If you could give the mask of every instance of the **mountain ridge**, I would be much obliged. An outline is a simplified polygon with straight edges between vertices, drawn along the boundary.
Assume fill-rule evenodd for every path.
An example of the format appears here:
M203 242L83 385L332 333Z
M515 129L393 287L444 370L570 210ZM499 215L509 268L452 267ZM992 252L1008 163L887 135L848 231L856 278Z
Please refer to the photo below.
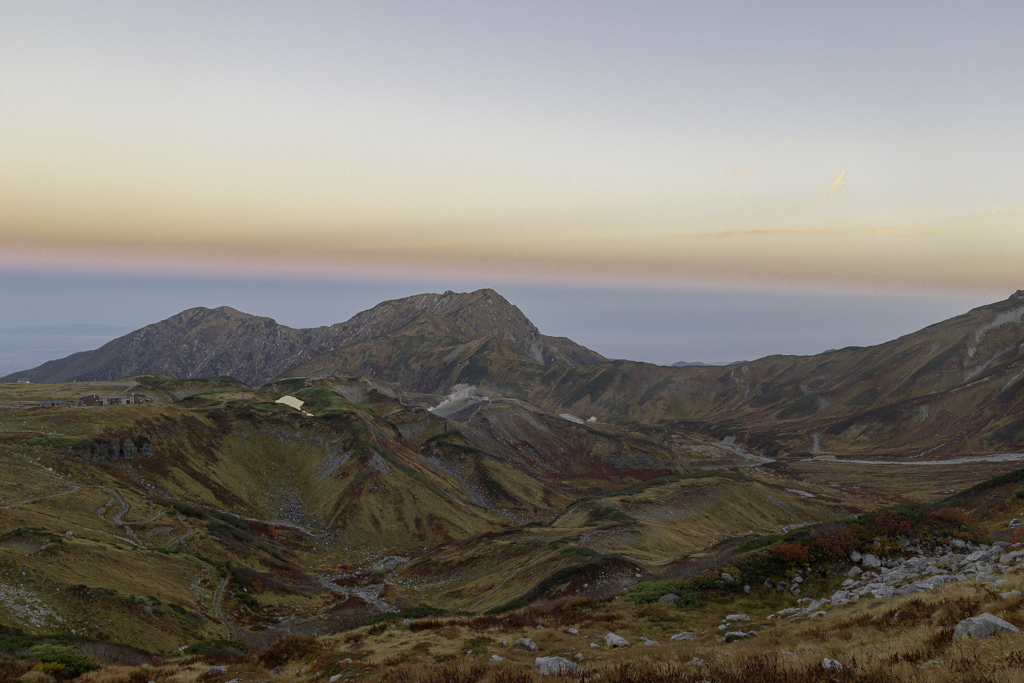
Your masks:
M531 358L546 365L568 365L604 362L604 357L565 338L543 336L528 318L493 289L483 289L468 293L421 294L383 302L341 323L313 328L290 328L270 318L249 314L227 306L210 309L197 306L124 335L92 351L81 352L3 377L0 381L16 381L25 377L34 383L104 380L139 374L166 374L189 378L229 376L255 387L277 376L286 369L336 349L384 337L399 330L423 316L432 315L447 322L451 337L464 341L485 337L500 338Z

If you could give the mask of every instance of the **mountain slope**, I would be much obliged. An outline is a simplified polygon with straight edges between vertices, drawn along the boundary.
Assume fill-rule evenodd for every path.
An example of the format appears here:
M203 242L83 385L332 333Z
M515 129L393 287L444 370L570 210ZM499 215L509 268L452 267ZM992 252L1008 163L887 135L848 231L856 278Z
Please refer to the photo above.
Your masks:
M35 383L99 380L111 380L135 374L165 374L188 378L229 376L256 387L287 369L340 347L367 342L394 333L425 314L441 321L447 336L465 342L480 338L496 338L545 365L570 365L600 363L605 358L567 339L543 336L521 311L490 289L469 293L424 294L384 302L340 324L301 330L284 326L269 318L251 315L226 307L213 309L193 308L114 340L97 350L78 353L1 379L6 382L26 378Z
M726 367L666 367L623 361L589 367L549 369L540 374L506 366L479 383L514 382L525 389L528 400L553 411L595 415L604 419L663 424L687 420L736 425L751 433L764 431L763 440L786 434L786 450L868 452L886 448L891 452L932 449L947 454L996 451L1022 447L1024 440L1024 292L883 344L870 347L851 347L813 356L772 356Z
M135 374L168 374L187 378L221 376L230 376L249 384L257 384L284 367L335 347L337 335L332 328L323 327L306 330L299 330L280 325L272 319L246 314L227 307L213 309L194 308L116 339L94 351L82 352L3 378L8 381L24 377L35 383L100 380L111 380Z
M786 451L952 455L995 452L1024 446L1024 293L1018 292L1006 300L988 305L892 341L871 347L849 347L812 356L773 356L726 366L667 367L627 361L556 367L547 366L500 339L481 338L468 344L457 339L445 320L426 314L387 336L335 350L289 370L291 375L318 377L341 374L373 377L424 393L446 394L458 384L471 384L536 404L550 412L597 416L605 420L687 428L686 423L719 424L719 432L751 437L751 444L774 453Z

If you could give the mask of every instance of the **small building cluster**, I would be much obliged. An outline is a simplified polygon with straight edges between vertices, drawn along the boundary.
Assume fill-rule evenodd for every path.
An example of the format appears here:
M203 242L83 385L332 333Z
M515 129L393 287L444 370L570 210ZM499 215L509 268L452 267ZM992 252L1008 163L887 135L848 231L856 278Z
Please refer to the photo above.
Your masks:
M51 408L66 407L70 405L75 405L81 407L138 404L146 403L150 401L149 397L144 394L135 393L129 396L124 395L102 396L94 394L81 397L76 402L72 403L63 399L51 399L38 402L39 407Z

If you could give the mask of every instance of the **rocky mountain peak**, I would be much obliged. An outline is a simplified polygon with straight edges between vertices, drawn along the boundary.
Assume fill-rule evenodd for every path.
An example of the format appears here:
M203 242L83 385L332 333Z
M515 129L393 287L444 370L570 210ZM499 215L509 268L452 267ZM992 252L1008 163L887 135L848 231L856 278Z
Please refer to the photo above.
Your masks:
M558 345L545 344L545 338L520 310L491 288L467 293L426 293L383 302L339 324L298 330L280 324L270 318L253 315L227 306L192 308L114 340L97 350L75 354L15 375L37 382L57 382L79 380L110 380L137 374L166 374L189 378L227 375L256 387L286 370L341 347L386 337L428 314L443 321L444 334L463 342L485 337L499 338L540 363L573 365L604 361L602 357L568 340L558 340Z

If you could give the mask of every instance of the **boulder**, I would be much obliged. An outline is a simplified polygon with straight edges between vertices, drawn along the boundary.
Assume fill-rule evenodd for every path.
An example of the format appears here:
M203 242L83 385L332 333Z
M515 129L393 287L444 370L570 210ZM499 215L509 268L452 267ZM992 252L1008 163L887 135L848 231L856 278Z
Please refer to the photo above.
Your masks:
M678 598L676 594L670 593L663 595L659 598L659 602L666 603L675 603Z
M838 672L843 670L843 666L840 662L828 658L824 658L822 664L823 669L826 671L834 671Z
M858 567L854 566L850 570L846 572L845 576L852 578L857 577L864 572Z
M695 632L689 631L691 632L685 632L671 636L671 641L676 641L695 640L696 636Z
M978 640L1005 633L1019 633L1019 628L989 613L984 613L980 616L966 619L958 623L955 629L953 638L954 642L966 637Z
M581 661L584 659L584 655L581 653L576 653L578 654L574 655L574 659L577 661Z
M578 630L574 628L569 628L571 629L568 629L567 633L571 635L578 635L579 631Z
M729 573L727 572L723 572L721 576L722 576L722 579L726 581L730 581L730 582L735 580L733 576Z
M831 603L834 605L841 605L846 604L855 599L855 595L848 591L842 590L834 593L831 598Z
M863 556L861 562L862 566L873 568L881 567L881 563L880 559L876 556L872 554L868 554Z
M1003 554L999 559L1000 564L1009 564L1020 561L1021 558L1024 557L1024 551L1014 551L1009 553Z
M627 640L613 633L609 632L604 639L607 646L618 647L627 647L631 644Z
M519 645L524 647L532 651L539 649L537 645L529 638L521 638L516 641L515 645Z
M850 557L851 562L856 563L860 563L863 557L861 553L855 550L851 552Z
M725 617L725 622L750 621L749 615L745 614L730 614Z
M490 661L495 662L502 662L503 658L497 655L492 655L490 659Z
M341 679L342 675L340 674L335 674L329 678L329 683L336 683Z
M719 642L732 642L749 636L756 635L756 632L731 631L724 634L723 638L719 639Z
M278 675L282 673L280 666L277 666L273 669L272 669L271 673Z
M645 637L642 637L643 642L645 646L659 646L660 644L658 641L652 640Z
M535 659L535 664L540 670L540 675L554 675L576 671L577 667L576 663L559 656L553 656L551 657L539 657Z

